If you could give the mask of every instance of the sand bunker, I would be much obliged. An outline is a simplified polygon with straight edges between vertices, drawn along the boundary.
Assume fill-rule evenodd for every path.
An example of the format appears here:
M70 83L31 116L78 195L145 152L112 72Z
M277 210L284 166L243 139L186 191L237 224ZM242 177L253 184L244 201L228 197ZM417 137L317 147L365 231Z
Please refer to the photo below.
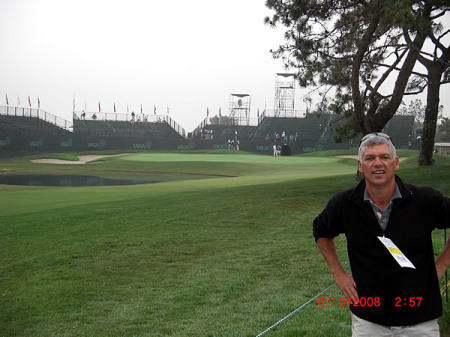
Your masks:
M56 159L47 158L45 159L40 159L30 160L34 163L56 164L69 164L73 165L80 164L85 164L102 158L111 157L123 156L128 154L130 153L123 153L125 154L107 155L85 155L79 156L79 160L77 161L66 160Z

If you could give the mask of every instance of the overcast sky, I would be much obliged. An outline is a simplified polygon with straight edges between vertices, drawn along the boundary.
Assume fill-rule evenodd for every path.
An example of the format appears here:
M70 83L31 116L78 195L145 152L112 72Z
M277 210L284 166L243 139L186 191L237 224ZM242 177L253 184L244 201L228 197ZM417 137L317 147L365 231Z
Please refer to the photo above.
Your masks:
M256 117L257 109L264 110L265 105L273 107L276 72L284 71L281 61L273 59L269 51L282 41L282 31L270 28L262 21L270 12L264 5L265 0L232 0L222 1L200 0L147 1L131 0L124 1L104 0L0 0L0 86L1 104L5 104L7 94L10 105L16 105L19 97L22 106L28 106L28 95L35 108L39 97L41 108L55 115L71 120L74 96L76 108L97 111L99 101L103 112L113 111L114 102L118 112L139 111L142 103L144 113L152 113L155 105L159 114L166 114L168 106L170 116L188 131L192 131L205 117L209 107L210 116L217 115L220 107L223 115L228 115L230 93L245 93L251 96L251 117Z
M170 1L142 0L0 0L0 106L5 104L7 94L10 105L16 105L19 99L22 106L28 106L28 95L34 109L39 96L41 109L68 120L72 119L73 99L77 110L98 111L99 101L103 112L113 112L114 103L118 112L140 112L141 103L144 113L152 114L155 105L159 114L166 114L169 106L169 115L189 133L206 117L207 107L211 116L217 115L220 107L223 115L228 115L230 94L249 94L251 98L250 118L256 117L257 110L272 109L274 102L276 73L285 71L281 60L274 60L269 51L283 42L283 29L275 30L264 24L264 18L272 13L265 7L265 0L174 0ZM305 109L303 98L307 91L296 87L296 109Z

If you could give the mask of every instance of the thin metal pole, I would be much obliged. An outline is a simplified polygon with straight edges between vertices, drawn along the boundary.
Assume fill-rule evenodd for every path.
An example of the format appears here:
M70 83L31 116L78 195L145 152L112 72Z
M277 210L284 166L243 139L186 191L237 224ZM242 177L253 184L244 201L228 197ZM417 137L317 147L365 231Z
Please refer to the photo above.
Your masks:
M445 276L446 298L446 303L448 303L448 278L447 271L446 269ZM445 247L447 243L447 239L446 228L444 230L444 247Z
M255 337L259 337L263 335L270 330L278 325L282 322L287 319L294 314L305 307L307 305L313 301L321 295L337 284L335 283L334 283L326 289L321 292L298 308L296 309L273 325Z

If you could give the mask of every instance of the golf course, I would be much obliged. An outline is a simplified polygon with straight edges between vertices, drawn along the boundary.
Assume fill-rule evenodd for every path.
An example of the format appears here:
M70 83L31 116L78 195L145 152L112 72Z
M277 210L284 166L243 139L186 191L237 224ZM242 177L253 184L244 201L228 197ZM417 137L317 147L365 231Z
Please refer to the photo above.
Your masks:
M120 153L110 152L64 154L40 155L0 160L0 178L34 176L32 180L20 184L0 183L0 336L215 336L257 336L299 307L304 306L294 314L266 332L263 336L351 336L351 319L349 309L338 302L342 296L312 237L312 222L333 194L356 184L356 151L326 151L295 156L277 157L225 150L206 151L184 151ZM450 197L450 156L434 154L435 166L417 167L418 151L399 150L398 155L402 157L398 174L405 182L432 186ZM450 306L445 297L445 280L441 279L444 314L439 320L442 336L450 336ZM338 236L336 243L344 266L349 269L344 236ZM444 247L444 231L434 231L433 236L436 257ZM77 177L98 182L96 186L80 186L73 184ZM61 183L47 186L41 176L47 176ZM114 185L113 181L127 179L136 183Z

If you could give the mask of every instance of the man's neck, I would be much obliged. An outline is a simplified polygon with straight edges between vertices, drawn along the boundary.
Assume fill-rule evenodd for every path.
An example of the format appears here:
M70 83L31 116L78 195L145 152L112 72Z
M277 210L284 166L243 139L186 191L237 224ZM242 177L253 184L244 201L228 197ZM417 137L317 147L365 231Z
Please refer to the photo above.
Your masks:
M390 202L394 193L395 187L395 181L394 181L387 186L375 186L367 184L366 186L367 190L368 193L373 203L375 204L383 211L386 209Z

